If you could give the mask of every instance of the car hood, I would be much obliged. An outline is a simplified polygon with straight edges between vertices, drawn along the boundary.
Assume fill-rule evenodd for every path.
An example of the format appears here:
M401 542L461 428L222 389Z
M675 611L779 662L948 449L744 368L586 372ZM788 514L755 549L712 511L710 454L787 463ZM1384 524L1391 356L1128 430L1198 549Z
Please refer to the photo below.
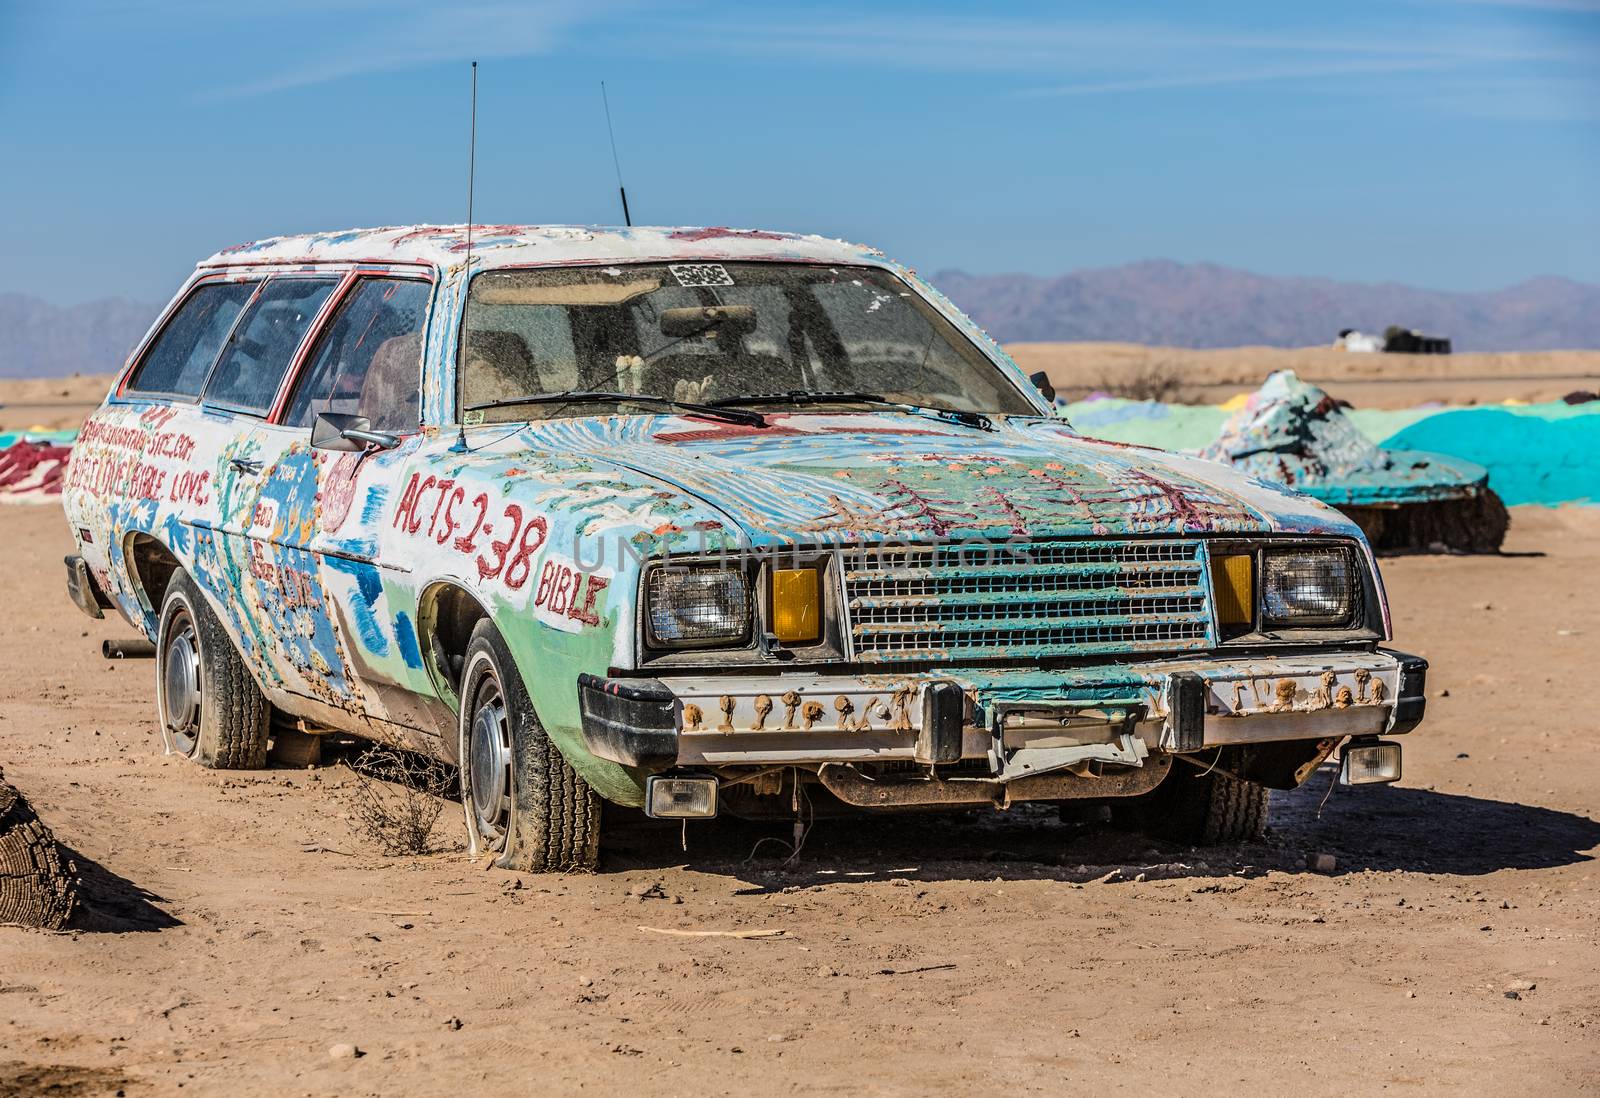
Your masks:
M1302 494L1243 475L1220 464L1149 448L1087 439L1059 420L998 420L994 431L976 430L919 414L877 413L845 415L772 415L765 429L679 416L639 416L557 421L532 426L521 442L627 468L703 501L728 519L752 544L813 542L1210 533L1255 534L1282 532L1360 536L1357 528L1336 511Z

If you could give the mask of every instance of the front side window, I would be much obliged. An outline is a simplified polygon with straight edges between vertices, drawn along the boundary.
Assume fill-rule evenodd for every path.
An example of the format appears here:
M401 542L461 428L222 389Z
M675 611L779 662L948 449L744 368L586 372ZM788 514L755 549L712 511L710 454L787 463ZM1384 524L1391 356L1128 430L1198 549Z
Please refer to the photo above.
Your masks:
M374 430L399 433L416 432L420 422L420 368L423 328L432 285L421 281L363 277L344 300L321 337L292 393L283 422L294 426L311 427L317 415L326 412L358 414L369 419Z
M322 306L337 284L336 279L274 278L267 282L234 332L204 391L205 401L261 414L269 409L297 349Z
M146 353L125 387L128 393L197 397L225 340L258 285L254 282L210 282L199 285L175 312Z
M936 309L891 272L884 269L774 263L681 263L484 272L471 283L459 352L458 397L467 422L515 421L548 416L595 414L598 403L517 404L521 397L577 391L603 391L698 402L799 393L854 393L951 410L1027 415L1038 412L991 360Z

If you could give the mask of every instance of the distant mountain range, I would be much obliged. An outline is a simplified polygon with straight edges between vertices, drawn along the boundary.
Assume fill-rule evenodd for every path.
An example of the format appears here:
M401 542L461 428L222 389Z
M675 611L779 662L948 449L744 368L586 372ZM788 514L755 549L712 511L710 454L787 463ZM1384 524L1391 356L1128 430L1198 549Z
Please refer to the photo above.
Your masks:
M1259 345L1295 347L1330 344L1343 328L1379 333L1392 324L1450 337L1457 351L1496 351L1600 348L1600 288L1555 277L1536 278L1493 292L1463 293L1425 290L1392 283L1350 283L1318 278L1272 277L1219 266L1155 260L1116 267L1086 270L1054 278L1025 275L971 275L954 269L933 275L933 282L999 341L1115 341L1198 348Z
M1299 347L1331 343L1341 328L1378 332L1392 324L1450 337L1459 352L1600 348L1600 288L1555 277L1534 278L1503 290L1477 293L1430 291L1392 283L1362 284L1315 278L1271 277L1214 265L1152 260L1117 267L1085 270L1054 278L1026 275L972 275L953 269L933 275L933 282L1000 341L1117 341L1197 348L1258 345ZM160 310L158 305L115 298L62 308L26 294L0 294L0 377L50 377L114 371Z
M0 294L0 377L64 377L75 373L100 374L115 372L158 314L161 306L112 298L68 307L55 306L35 297L18 294Z

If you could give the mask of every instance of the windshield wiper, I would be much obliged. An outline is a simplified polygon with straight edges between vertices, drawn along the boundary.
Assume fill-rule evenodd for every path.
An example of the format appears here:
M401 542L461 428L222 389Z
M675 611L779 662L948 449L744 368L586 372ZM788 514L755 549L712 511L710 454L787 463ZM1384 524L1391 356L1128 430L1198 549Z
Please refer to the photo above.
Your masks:
M992 420L986 415L978 411L941 408L898 401L880 394L851 391L821 391L793 390L785 393L753 394L724 398L711 402L711 406L720 407L781 403L798 404L859 403L893 408L913 413L933 416L946 421L986 431L994 430Z
M575 390L555 393L533 394L478 403L466 406L464 411L475 411L530 404L560 404L590 402L613 403L639 403L681 410L746 426L767 427L766 419L760 413L741 411L712 404L704 404L645 394L630 394L606 391Z

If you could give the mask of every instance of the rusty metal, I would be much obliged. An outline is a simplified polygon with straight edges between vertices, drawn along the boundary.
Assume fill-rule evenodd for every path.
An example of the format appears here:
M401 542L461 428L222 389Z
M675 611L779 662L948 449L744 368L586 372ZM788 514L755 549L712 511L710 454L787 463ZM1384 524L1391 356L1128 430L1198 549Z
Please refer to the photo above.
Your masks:
M856 807L889 808L912 806L955 806L991 804L1000 809L1019 802L1134 797L1153 790L1170 770L1171 760L1167 755L1148 758L1141 767L1110 769L1098 775L1056 773L1016 779L1008 782L978 779L932 777L919 780L874 780L853 766L827 763L818 770L818 779L824 787L841 800Z
M107 639L102 642L102 655L106 660L127 659L153 659L156 651L154 643L144 639Z

